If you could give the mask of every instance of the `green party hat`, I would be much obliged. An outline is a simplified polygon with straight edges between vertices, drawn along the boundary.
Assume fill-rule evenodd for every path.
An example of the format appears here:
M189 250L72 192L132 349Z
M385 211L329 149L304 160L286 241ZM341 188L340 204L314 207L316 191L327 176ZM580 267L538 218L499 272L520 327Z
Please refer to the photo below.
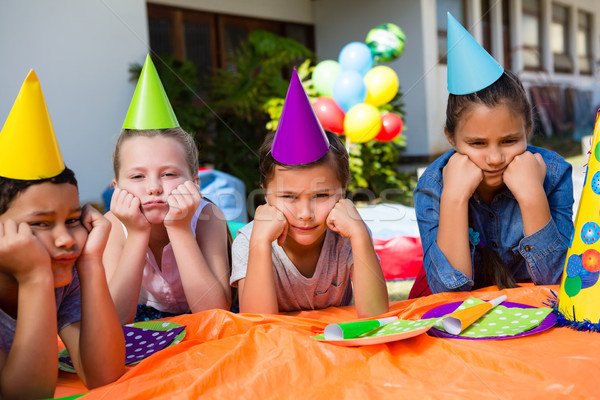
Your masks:
M127 114L122 128L139 130L148 129L166 129L180 126L178 122L154 65L148 54L143 67Z

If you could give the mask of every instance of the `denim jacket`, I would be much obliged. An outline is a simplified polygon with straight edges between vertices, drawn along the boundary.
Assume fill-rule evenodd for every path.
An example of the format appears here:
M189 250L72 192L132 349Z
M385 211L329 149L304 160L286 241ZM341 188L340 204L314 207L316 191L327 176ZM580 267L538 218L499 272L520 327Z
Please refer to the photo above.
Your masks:
M455 150L450 150L431 164L421 177L414 192L415 207L424 253L423 261L428 283L433 293L452 291L468 291L484 286L482 273L480 248L486 245L497 253L503 261L512 271L516 281L530 280L537 284L559 284L567 251L574 229L572 218L573 197L572 169L570 164L557 154L548 150L528 145L527 151L541 154L547 166L544 188L551 212L551 220L542 228L530 236L524 237L522 217L519 205L512 193L506 187L499 192L488 206L476 193L469 199L469 239L474 280L452 267L436 243L439 224L440 202L443 186L442 170Z

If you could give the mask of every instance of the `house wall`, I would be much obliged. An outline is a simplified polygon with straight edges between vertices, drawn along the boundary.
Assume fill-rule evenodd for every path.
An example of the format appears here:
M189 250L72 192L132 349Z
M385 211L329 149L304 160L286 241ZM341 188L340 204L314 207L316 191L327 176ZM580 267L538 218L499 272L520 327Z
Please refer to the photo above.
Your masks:
M3 6L0 15L0 47L2 54L0 61L0 119L4 124L28 71L33 67L38 75L65 163L77 173L81 201L100 201L102 192L112 179L112 151L135 87L129 80L128 68L131 62L143 63L147 48L147 23L145 0L107 0L99 1L55 0L51 1L21 0Z

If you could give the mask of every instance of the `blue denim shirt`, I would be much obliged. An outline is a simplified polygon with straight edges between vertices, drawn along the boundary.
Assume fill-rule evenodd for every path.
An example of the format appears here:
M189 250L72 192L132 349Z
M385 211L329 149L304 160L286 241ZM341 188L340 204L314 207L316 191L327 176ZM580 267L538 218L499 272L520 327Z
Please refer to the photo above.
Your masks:
M421 177L414 192L415 207L424 253L423 261L428 283L433 293L452 291L467 291L485 286L481 272L481 259L480 248L485 245L494 250L511 270L516 281L532 281L536 284L559 284L566 254L574 228L572 219L573 189L571 165L554 152L528 145L527 151L541 154L547 166L544 189L547 196L551 213L551 219L542 229L525 238L523 231L523 224L519 205L512 193L506 187L495 196L489 206L476 193L469 199L469 238L474 280L452 267L436 243L439 224L440 202L443 186L442 170L455 151L451 149L431 164Z

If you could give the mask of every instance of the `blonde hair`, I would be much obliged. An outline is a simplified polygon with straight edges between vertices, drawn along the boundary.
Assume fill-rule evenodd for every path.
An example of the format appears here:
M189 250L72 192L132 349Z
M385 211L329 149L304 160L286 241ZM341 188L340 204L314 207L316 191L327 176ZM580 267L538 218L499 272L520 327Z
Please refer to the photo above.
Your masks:
M192 137L180 127L174 127L176 128L160 129L136 130L127 129L122 131L117 141L113 155L113 167L115 179L118 179L121 161L120 156L120 150L123 143L128 140L135 137L144 137L151 138L160 136L161 137L170 138L182 144L184 149L186 162L189 168L190 176L195 177L198 172L199 163L198 158L198 150Z

